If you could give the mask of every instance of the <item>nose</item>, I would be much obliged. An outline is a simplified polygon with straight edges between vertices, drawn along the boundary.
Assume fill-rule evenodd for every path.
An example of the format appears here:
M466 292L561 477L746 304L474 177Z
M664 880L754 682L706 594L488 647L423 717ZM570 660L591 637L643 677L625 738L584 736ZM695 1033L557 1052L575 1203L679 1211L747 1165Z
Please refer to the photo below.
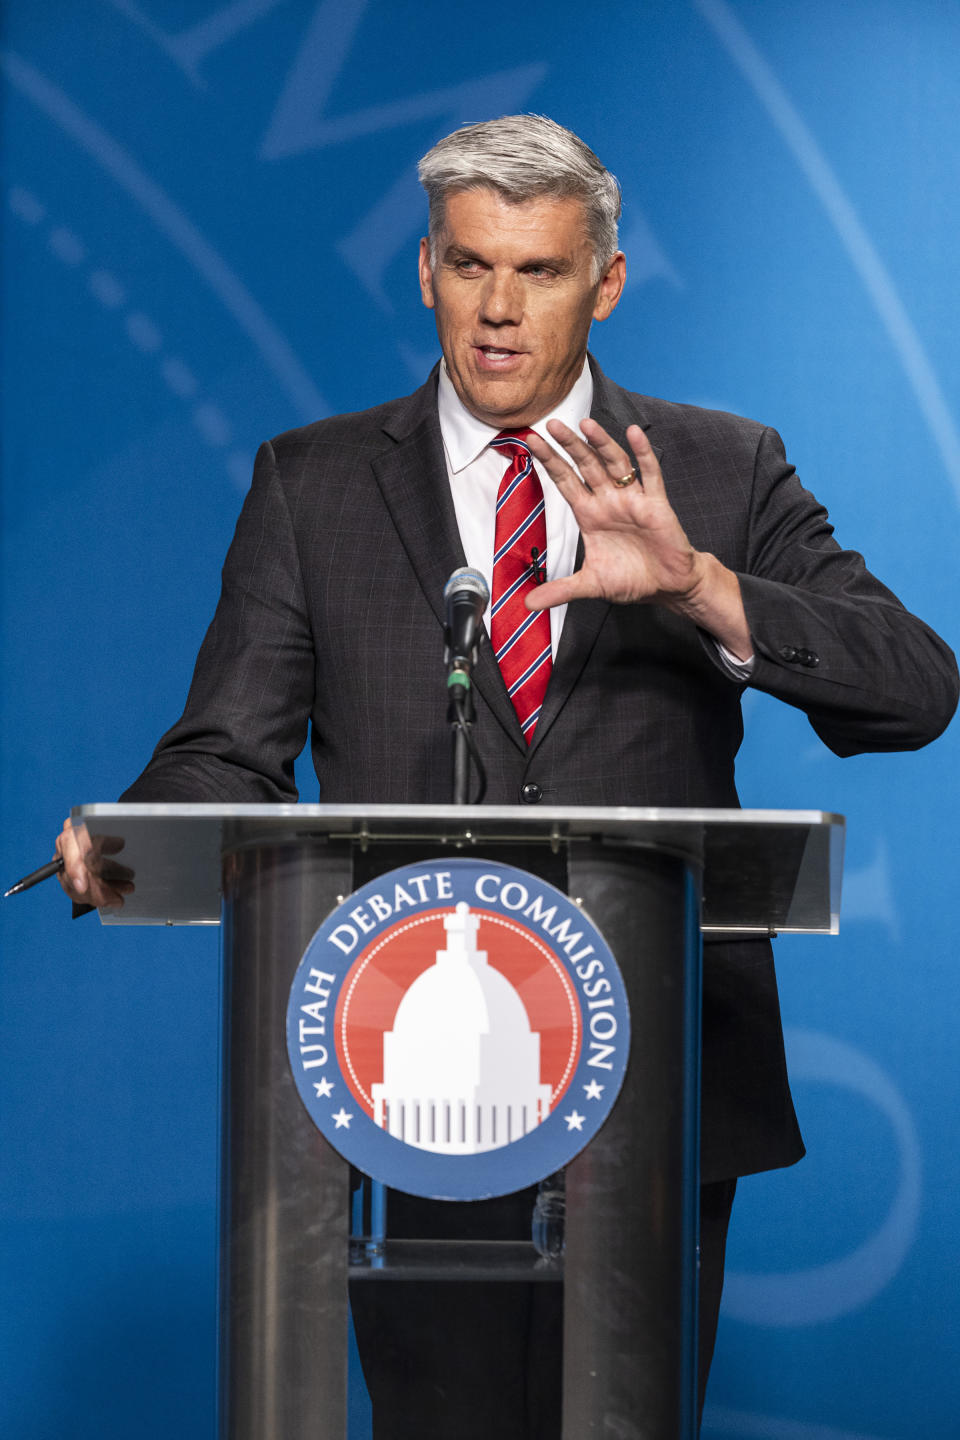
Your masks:
M523 314L523 298L520 278L514 271L492 268L488 275L481 294L480 321L498 326L520 324Z

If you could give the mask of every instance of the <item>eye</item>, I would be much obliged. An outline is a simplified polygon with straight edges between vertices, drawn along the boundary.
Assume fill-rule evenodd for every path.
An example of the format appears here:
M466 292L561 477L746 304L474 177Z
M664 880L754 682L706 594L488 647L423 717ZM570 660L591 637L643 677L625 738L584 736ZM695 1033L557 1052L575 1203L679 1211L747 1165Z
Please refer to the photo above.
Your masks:
M462 258L456 262L454 266L456 273L468 276L475 275L480 273L481 267L480 263L476 260L468 258Z
M546 279L553 278L556 272L550 266L543 264L535 264L525 267L525 273L536 279Z

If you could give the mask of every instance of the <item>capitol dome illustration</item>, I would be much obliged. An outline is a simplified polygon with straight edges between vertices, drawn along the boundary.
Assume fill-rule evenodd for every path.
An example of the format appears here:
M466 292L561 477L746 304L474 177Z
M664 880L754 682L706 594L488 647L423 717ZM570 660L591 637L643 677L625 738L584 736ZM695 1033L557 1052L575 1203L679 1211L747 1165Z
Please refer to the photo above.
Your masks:
M540 1081L540 1034L532 1030L523 1000L507 978L487 963L487 952L476 949L479 918L462 901L444 919L446 947L436 952L435 962L414 980L398 1005L392 1030L383 1034L383 1082L372 1085L375 1123L397 1138L422 1149L449 1154L472 1154L499 1148L533 1130L549 1113L551 1089Z

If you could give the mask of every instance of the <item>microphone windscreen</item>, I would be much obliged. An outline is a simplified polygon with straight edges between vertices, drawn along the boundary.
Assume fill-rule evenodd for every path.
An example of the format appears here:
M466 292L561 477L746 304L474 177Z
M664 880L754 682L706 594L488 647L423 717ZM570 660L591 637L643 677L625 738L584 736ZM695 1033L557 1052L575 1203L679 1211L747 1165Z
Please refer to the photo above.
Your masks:
M444 588L444 601L448 600L453 593L466 593L476 595L482 599L484 610L489 602L490 594L488 583L480 571L471 567L460 567L451 574Z

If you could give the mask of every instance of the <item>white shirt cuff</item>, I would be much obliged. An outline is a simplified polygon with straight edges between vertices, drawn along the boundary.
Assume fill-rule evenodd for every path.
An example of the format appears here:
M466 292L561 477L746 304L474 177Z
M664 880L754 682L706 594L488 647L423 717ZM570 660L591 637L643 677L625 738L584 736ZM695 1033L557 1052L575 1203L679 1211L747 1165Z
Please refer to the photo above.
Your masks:
M741 660L730 652L721 644L717 640L712 641L721 663L726 672L734 679L742 681L747 680L751 677L755 666L755 658L752 654L747 660Z

